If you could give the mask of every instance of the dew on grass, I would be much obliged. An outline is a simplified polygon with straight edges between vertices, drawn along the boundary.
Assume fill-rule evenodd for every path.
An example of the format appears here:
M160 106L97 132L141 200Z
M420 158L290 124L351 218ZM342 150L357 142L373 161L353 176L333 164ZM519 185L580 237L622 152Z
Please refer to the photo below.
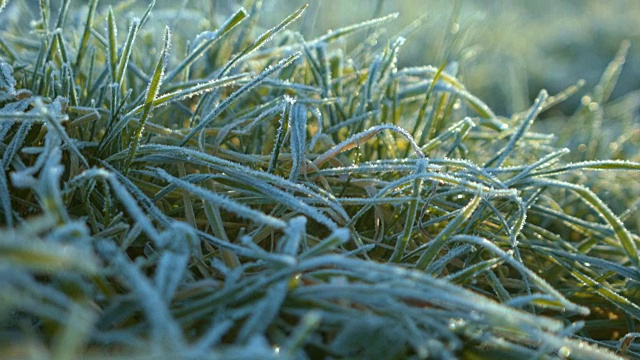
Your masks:
M563 358L569 358L571 355L571 350L569 347L563 346L558 351L558 355Z

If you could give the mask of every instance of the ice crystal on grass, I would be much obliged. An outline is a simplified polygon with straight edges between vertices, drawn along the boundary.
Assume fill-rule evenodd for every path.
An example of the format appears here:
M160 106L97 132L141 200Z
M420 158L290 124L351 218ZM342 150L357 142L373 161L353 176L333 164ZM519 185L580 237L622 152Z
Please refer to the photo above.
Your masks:
M580 90L578 85L552 96L542 89L527 111L500 118L485 101L488 94L470 92L463 82L474 69L448 52L440 66L399 68L398 57L411 46L410 30L385 38L382 26L397 18L395 14L336 29L307 42L294 26L307 7L303 6L266 31L259 27L260 0L223 17L218 3L188 2L189 24L174 20L171 31L152 14L170 14L170 5L125 3L106 8L94 0L85 4L62 1L58 10L42 0L34 21L8 19L0 34L0 312L0 354L12 357L97 358L114 356L206 359L231 358L574 358L613 359L638 356L634 328L640 325L638 235L635 225L639 192L633 182L640 165L628 152L637 145L631 128L620 130L614 157L597 160L601 142L613 135L601 132L606 115L633 118L621 104L608 104L629 48L625 42L593 92L571 120L571 124L590 124L569 138L588 146L579 162L569 161L575 152L558 146L552 136L533 130L546 110ZM454 46L450 32L443 44Z
M16 81L13 76L13 70L11 66L7 63L1 60L0 61L0 103L8 101L13 99L16 93Z

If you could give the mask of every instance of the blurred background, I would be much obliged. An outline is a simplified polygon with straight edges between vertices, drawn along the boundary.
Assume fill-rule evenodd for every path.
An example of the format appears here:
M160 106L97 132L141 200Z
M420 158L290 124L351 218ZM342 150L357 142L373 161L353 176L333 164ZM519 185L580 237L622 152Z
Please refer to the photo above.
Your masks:
M540 89L545 88L552 94L560 91L582 79L586 80L585 90L594 88L607 65L615 56L623 40L629 40L631 45L627 59L612 99L640 89L640 1L630 0L599 1L591 0L518 0L508 1L474 0L451 1L443 0L322 0L311 2L304 20L297 25L308 39L336 28L395 12L399 13L399 18L387 24L387 37L392 38L418 19L419 24L408 36L399 56L400 66L439 65L443 61L458 61L461 78L469 90L484 100L499 114L505 115L528 108ZM260 22L273 25L282 17L304 4L305 0L272 1L263 2L264 15ZM580 97L574 97L558 109L571 114L580 101ZM232 2L221 1L229 10L235 6Z
M640 74L640 0L538 0L534 1L522 0L500 1L482 0L259 0L158 0L152 18L188 32L188 28L213 28L241 6L258 14L254 19L262 28L270 28L305 3L310 3L303 19L293 24L292 29L300 31L308 40L334 29L397 12L399 17L385 25L386 33L379 39L390 40L401 34L408 38L399 55L399 66L439 65L444 61L458 63L460 77L470 91L488 103L498 114L507 115L526 109L542 87L554 94L582 79L587 80L584 89L592 89L597 83L606 66L614 57L624 40L631 42L628 57L612 99L631 93L634 98L640 98ZM8 7L0 17L0 30L3 16L22 16L26 12L38 18L38 0L9 0ZM132 14L140 15L139 9L148 5L149 0L100 0L100 8L111 6L129 8ZM211 13L211 24L194 24L188 20L196 17L188 13L194 8L209 9ZM555 111L570 115L579 104L581 96L575 96L546 115L551 116ZM49 0L53 9L58 9L60 0ZM79 17L75 21L80 24L84 19ZM365 40L356 36L352 41ZM83 2L74 1L74 7Z

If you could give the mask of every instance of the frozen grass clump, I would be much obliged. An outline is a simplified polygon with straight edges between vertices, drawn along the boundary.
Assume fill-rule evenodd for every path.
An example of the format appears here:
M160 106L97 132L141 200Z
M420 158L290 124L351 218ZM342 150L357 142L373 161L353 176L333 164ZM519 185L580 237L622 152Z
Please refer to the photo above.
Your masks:
M498 116L458 79L456 64L398 69L397 57L406 40L400 36L382 37L382 28L395 14L342 28L310 40L290 28L305 12L304 6L267 31L256 27L257 4L220 19L205 2L183 10L200 32L193 34L154 21L155 4L139 9L128 3L106 8L94 0L82 7L64 0L54 12L45 0L35 21L10 21L0 35L0 308L0 349L9 358L263 358L543 358L612 359L640 354L634 343L640 312L636 184L616 183L615 176L637 176L640 164L626 153L634 144L632 135L618 142L627 150L607 158L597 146L591 156L575 160L551 135L532 131L537 116L577 90L551 95L542 90L527 110L507 118ZM608 108L608 97L625 54L623 50L607 70L586 109ZM376 46L353 52L347 39L361 36ZM598 143L601 125L596 117L587 138ZM628 193L621 210L607 203ZM574 117L596 116L580 109ZM585 182L593 173L605 175Z

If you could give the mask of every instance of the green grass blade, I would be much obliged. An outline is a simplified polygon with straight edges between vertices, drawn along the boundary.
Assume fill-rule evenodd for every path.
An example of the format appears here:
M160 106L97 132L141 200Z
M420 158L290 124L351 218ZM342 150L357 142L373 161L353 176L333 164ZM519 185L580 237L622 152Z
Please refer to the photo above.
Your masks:
M136 152L144 127L146 121L151 113L153 106L153 102L156 98L162 83L162 78L168 61L168 57L171 35L168 27L165 29L164 44L151 81L147 89L145 102L142 114L137 127L131 139L129 154L125 162L123 169L123 174L126 175Z
M457 284L462 284L467 282L487 271L496 267L504 261L499 258L493 258L488 260L482 261L467 267L455 273L449 275L444 278L451 281Z
M605 70L595 91L595 101L599 104L605 104L609 99L617 83L627 56L628 51L631 45L629 41L625 40L621 44L619 49L613 61L611 61Z
M330 43L339 39L346 36L353 34L357 32L363 31L374 28L382 24L395 19L400 15L398 13L394 13L383 17L366 21L356 24L338 29L332 31L322 36L310 41L309 44L324 43Z
M443 62L438 69L438 70L431 81L431 84L428 89L425 95L425 98L420 109L412 132L413 136L417 138L419 129L424 117L436 83L437 83L446 65L446 62ZM421 133L420 139L417 144L424 144L425 141L430 138L432 132L432 128L433 122L428 120L424 128Z
M56 22L55 29L61 29L65 26L64 25L71 1L69 0L63 0L60 6L60 8Z
M221 87L233 85L240 81L247 80L249 74L243 73L226 77L218 78L204 82L178 90L160 95L157 96L153 104L155 108L173 102L187 99L192 97L201 95ZM144 107L141 105L132 110L130 113L137 113Z
M40 0L39 3L39 7L42 24L42 28L46 31L49 31L49 22L51 9L50 6L50 1L48 0Z
M118 56L117 49L117 28L115 18L112 7L109 7L107 18L107 28L108 50L109 67L111 79L112 82L115 82L117 78L117 66L118 62L117 57Z
M381 125L375 126L356 134L336 145L319 156L313 161L314 165L319 168L323 164L341 153L352 149L361 143L368 141L380 132L384 130L391 130L399 134L409 141L409 142L417 156L423 158L426 156L407 131L400 127L390 124L383 124Z
M205 189L197 187L187 182L172 176L162 169L156 169L156 171L161 178L187 190L192 193L208 201L213 204L215 204L244 218L252 220L277 229L285 229L288 225L281 220L270 216L250 208L244 205Z
M14 224L13 221L14 216L13 211L11 204L11 196L9 192L9 187L5 170L4 165L0 163L0 181L0 204L2 207L2 211L4 214L5 223L7 227L12 228Z
M266 69L260 74L229 96L208 115L198 123L198 125L191 130L183 139L180 145L184 146L192 137L203 129L237 99L248 91L255 87L263 81L270 75L278 71L292 63L296 59L300 56L296 53L280 61L276 64Z
M98 4L98 0L91 0L88 10L87 17L85 21L83 34L80 42L80 46L77 53L74 69L77 72L80 68L84 59L89 42L91 34L91 29L93 26L93 21L95 17L95 12Z
M460 210L459 214L452 220L446 226L429 244L426 250L422 253L415 266L418 269L425 270L435 259L438 253L444 245L454 234L463 223L468 220L479 205L482 198L482 194L476 194L468 204Z
M156 0L151 0L153 1L150 1L143 15L140 20L140 27L143 27L147 22L150 16L152 11L156 4Z
M343 228L340 228L333 231L331 235L321 241L314 246L300 254L300 259L311 258L319 255L324 254L337 247L345 243L349 240L349 231Z
M231 16L214 32L198 35L204 37L204 40L199 43L193 51L172 70L168 72L165 78L165 82L168 83L172 81L176 76L186 69L203 55L205 51L213 45L222 37L233 29L245 19L249 16L244 8L241 8Z
M289 176L289 180L295 182L299 176L305 162L306 156L305 147L306 149L307 121L307 108L302 104L296 102L292 107L290 115L288 119L290 132L290 144L292 160L293 162Z
M597 212L598 216L607 222L614 232L619 242L622 249L629 259L636 267L640 267L640 256L635 242L632 237L630 232L626 228L623 223L597 195L589 189L583 186L562 181L554 180L540 180L533 181L538 185L545 186L568 189L579 195L583 201Z
M558 261L561 264L567 269L572 276L587 286L593 289L595 293L614 305L618 307L634 318L639 320L640 316L640 306L639 306L628 299L615 292L615 291L601 284L596 280L581 272L576 268Z
M535 176L549 176L556 175L576 170L606 171L608 170L621 171L636 171L640 170L640 163L623 160L597 160L595 161L590 161L576 162L546 170L543 170L535 172Z
M41 101L41 99L36 99L36 106L41 114L46 118L47 122L54 130L57 134L65 143L73 154L78 157L78 158L86 168L89 168L89 163L69 136L60 122L61 119L59 114L52 113L52 111L48 110ZM61 118L66 119L66 115ZM61 106L60 103L56 105Z
M130 59L133 48L133 44L137 35L138 30L140 25L139 20L134 18L130 27L125 43L125 45L120 55L118 63L116 66L117 72L114 82L120 85L120 88L123 88L123 78Z
M542 107L548 96L546 91L542 90L536 99L533 106L529 110L524 120L511 137L507 143L495 156L485 163L485 167L495 166L499 168L511 152L512 152L518 141L522 138L542 109Z
M231 59L219 72L219 76L223 76L240 60L261 47L267 42L271 40L276 34L286 28L290 24L299 18L308 6L308 4L307 3L285 18L281 23L259 36L253 43Z
M280 118L279 125L276 133L276 137L271 157L267 171L269 173L273 173L277 165L278 158L286 136L289 130L289 126L291 122L291 110L294 103L294 99L285 99L286 102L284 107L282 116Z
M414 181L412 191L414 197L409 203L409 208L404 227L404 230L401 236L397 241L394 251L389 260L391 262L399 262L405 254L406 247L412 235L415 220L418 210L418 204L421 199L420 193L422 192L423 180L419 175ZM425 159L420 159L416 165L416 175L424 174L427 163Z

